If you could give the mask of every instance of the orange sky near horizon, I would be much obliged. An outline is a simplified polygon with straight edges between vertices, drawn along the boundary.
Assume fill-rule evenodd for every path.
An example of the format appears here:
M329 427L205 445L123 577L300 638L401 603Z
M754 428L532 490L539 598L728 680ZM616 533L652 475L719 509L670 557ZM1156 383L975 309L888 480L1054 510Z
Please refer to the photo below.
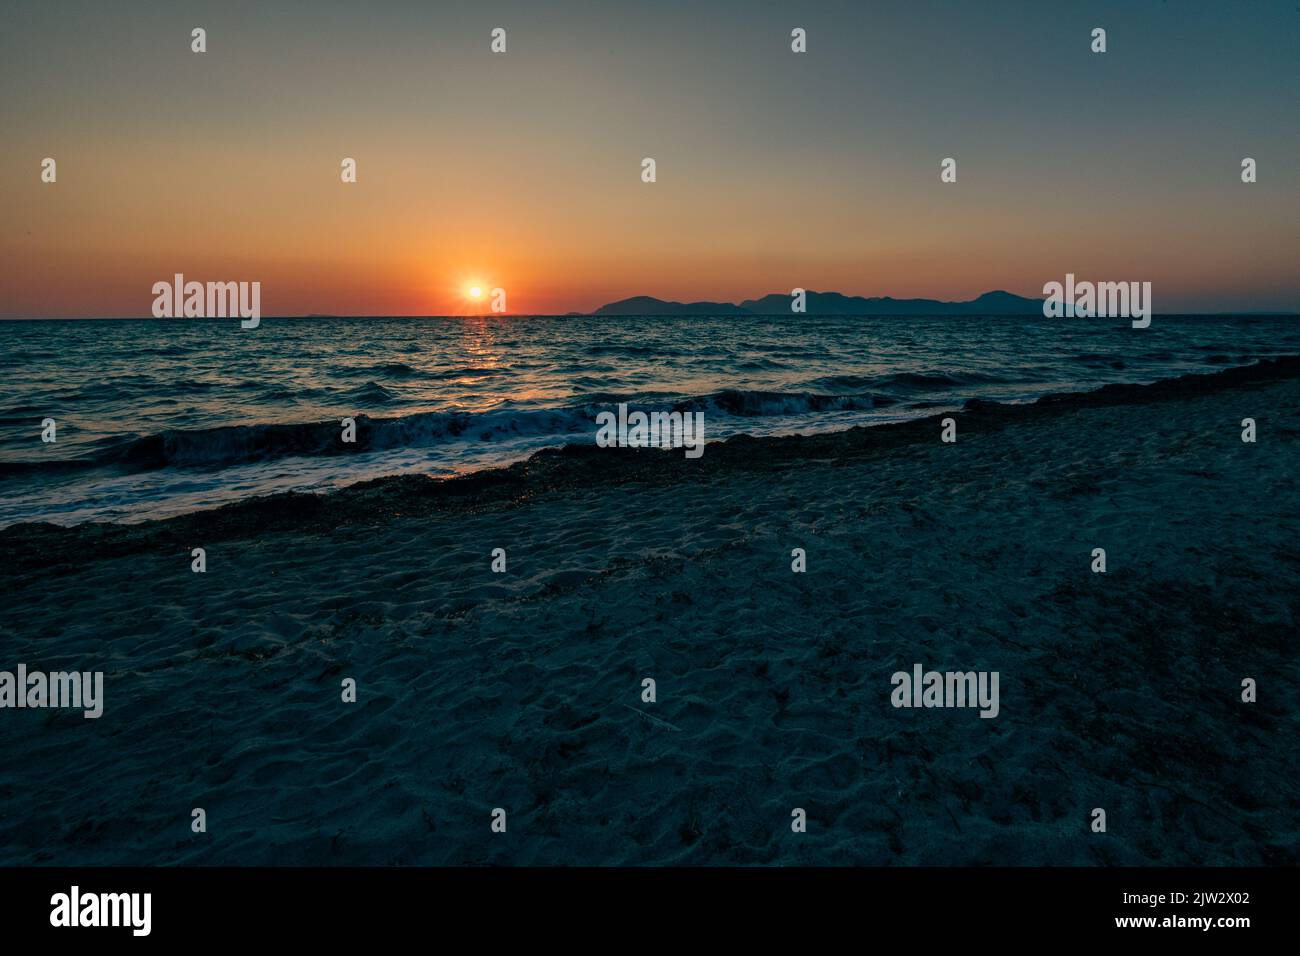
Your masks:
M1070 271L1083 278L1152 281L1156 311L1300 309L1300 187L1295 168L1297 133L1279 96L1288 41L1265 21L1237 24L1111 9L1111 23L1130 39L1102 61L1078 43L1079 18L1023 10L1013 21L954 8L964 31L938 30L900 7L873 19L850 3L805 16L816 44L803 58L788 52L788 16L780 6L723 6L715 31L694 31L690 4L634 13L578 4L572 17L507 3L512 48L500 57L487 52L488 21L471 4L361 16L347 4L323 4L307 19L201 5L121 14L81 4L77 31L37 7L22 10L0 44L0 317L149 316L157 280L260 281L263 314L464 314L487 311L465 295L470 282L506 289L509 314L582 312L631 295L730 302L793 289L961 300L998 288L1033 297ZM1170 77L1196 44L1216 35L1232 55ZM210 26L209 53L190 53L187 30L198 15ZM1240 183L1240 156L1259 154L1260 182ZM957 157L958 183L940 183L939 161ZM44 156L58 159L58 183L39 181ZM340 182L342 158L358 160L358 183ZM641 182L642 157L657 159L658 182Z
M470 284L505 288L510 314L589 311L606 302L644 293L665 299L735 301L798 287L854 294L965 300L996 287L1032 297L1063 274L1151 280L1162 308L1172 288L1193 308L1198 298L1247 298L1263 284L1283 287L1295 278L1290 229L1278 221L1255 222L1235 249L1217 243L1225 223L1244 217L1239 204L1201 205L1195 217L1156 215L1151 209L1059 230L1060 200L1040 196L1041 222L1019 221L1011 205L990 208L969 193L988 193L988 186L955 193L924 189L911 197L863 196L860 205L808 188L795 195L765 194L761 183L741 177L726 189L697 191L674 181L671 162L661 160L659 183L642 184L636 156L604 157L599 191L586 191L571 167L534 165L532 184L515 175L507 192L486 168L445 165L432 180L399 153L360 156L358 184L341 184L334 156L302 147L243 161L207 151L177 157L133 181L134 158L124 150L87 171L64 159L53 187L27 172L10 221L27 224L20 237L6 230L0 244L5 280L4 313L11 316L148 316L154 283L181 271L188 279L261 281L263 314L466 314L487 309L466 296ZM895 224L875 232L872 221ZM622 213L611 217L615 195Z

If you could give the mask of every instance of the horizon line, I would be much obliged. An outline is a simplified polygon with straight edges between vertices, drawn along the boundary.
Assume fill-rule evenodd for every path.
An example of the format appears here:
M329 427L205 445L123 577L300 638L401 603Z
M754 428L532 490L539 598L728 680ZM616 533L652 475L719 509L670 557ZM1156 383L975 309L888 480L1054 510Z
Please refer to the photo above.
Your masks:
M1037 317L1052 318L1034 313L996 312L957 314L950 313L868 314L822 312L788 313L756 313L750 312L720 316L710 310L655 314L634 312L620 313L581 312L575 311L548 313L534 312L436 313L304 313L261 314L258 319L471 319L492 318L513 319L536 318L620 318L637 317L654 318L707 317L735 318L810 317L830 317L852 319L924 318L963 319L998 317L1015 318ZM211 317L203 316L158 317L150 315L119 315L115 316L0 316L0 322L140 321L163 322L238 321L240 316ZM1300 316L1300 310L1253 309L1249 310L1189 311L1152 312L1153 316L1175 317L1260 316ZM1092 318L1107 318L1103 316L1078 317L1063 316L1059 319Z

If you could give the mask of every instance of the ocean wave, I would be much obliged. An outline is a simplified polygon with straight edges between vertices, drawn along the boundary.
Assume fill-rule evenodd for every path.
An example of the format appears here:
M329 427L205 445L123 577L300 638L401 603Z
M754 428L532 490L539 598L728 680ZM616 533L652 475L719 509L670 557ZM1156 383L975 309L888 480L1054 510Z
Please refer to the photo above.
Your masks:
M482 377L500 374L499 369L470 366L455 367L446 369L422 369L403 362L395 361L343 368L336 373L341 378L374 378L443 380L474 377Z
M138 356L143 355L170 357L185 355L189 354L193 349L189 347L180 345L173 344L164 346L145 346L137 348L132 348L131 354Z
M880 381L880 376L873 376L849 374L838 374L816 378L801 384L803 388L819 391L825 391L864 392L869 391L878 385Z
M383 362L370 365L347 367L338 370L337 374L341 377L359 377L384 376L401 378L417 376L423 374L420 370L406 363L400 362Z
M95 466L133 472L171 467L209 469L296 456L338 456L395 449L432 447L452 441L491 442L520 437L555 436L557 445L576 434L595 435L597 414L615 410L621 402L639 411L702 411L711 416L744 418L767 417L804 417L819 413L847 411L869 411L895 404L895 399L880 393L836 394L750 390L724 390L712 394L684 399L666 394L619 395L608 393L589 394L580 404L551 409L499 409L483 412L446 411L424 412L386 418L356 415L356 441L341 442L342 419L328 421L219 426L210 428L169 430L144 436L127 436L106 442L85 457L73 460L20 462L0 468L0 474L18 474L47 469L69 469ZM373 404L385 390L371 381L350 396L363 395Z
M598 392L584 396L582 408L591 420L601 411L614 410L621 404L627 404L629 411L656 412L700 412L723 417L799 417L821 412L855 410L868 411L896 404L897 398L878 392L830 393L807 390L784 391L770 390L725 389L710 394L684 397L672 393L648 392L629 394Z
M725 390L706 396L676 402L671 410L713 412L738 417L798 416L831 411L867 411L895 404L895 399L883 394L826 394L810 392L788 392L753 390Z
M77 458L73 459L21 460L12 461L0 460L0 477L18 477L48 475L69 472L85 471L99 467L100 463L92 458Z
M321 422L219 426L205 429L173 430L137 438L99 452L91 463L136 471L167 467L210 468L296 456L332 456L415 447L430 447L450 440L491 441L509 437L560 434L593 430L592 418L575 410L505 410L482 413L452 412L427 412L392 418L355 417L356 441L342 442L342 420Z
M532 437L557 446L578 437L594 439L597 415L625 403L631 411L704 412L707 418L722 419L714 434L750 425L726 427L725 419L772 419L779 430L783 418L796 425L823 414L870 413L893 406L917 409L966 401L986 383L1002 384L1007 380L983 371L946 371L896 372L881 375L841 374L818 377L789 389L726 389L700 395L653 391L627 394L595 390L556 408L497 408L486 411L422 411L383 417L355 415L356 434L354 442L341 441L341 417L325 421L226 425L191 429L170 429L153 434L116 436L92 447L76 459L19 461L0 464L0 476L96 467L131 472L168 468L212 469L291 457L341 456L404 449L432 448L449 443L474 444ZM399 400L399 395L370 379L340 393L351 404L372 406ZM281 402L288 396L261 386L263 399ZM1084 361L1109 358L1105 353L1079 353L1074 359ZM1220 356L1212 353L1203 359L1216 364ZM996 392L1005 399L1005 387Z
M158 376L133 374L118 376L78 388L64 389L48 393L50 397L70 405L91 405L114 402L173 396L191 396L197 393L211 392L221 387L217 383L196 379L184 379L168 380Z
M680 357L692 353L677 347L665 346L661 344L642 345L632 344L604 343L597 343L586 347L585 354L600 356L608 355L632 357Z
M454 368L425 373L430 378L438 380L444 380L479 377L487 377L501 374L501 370L497 368L492 368L472 366L463 366ZM524 363L520 363L514 367L520 369L528 367Z
M927 373L911 372L899 372L881 376L873 381L876 387L887 389L894 388L910 390L915 389L942 389L975 385L999 383L1007 380L1002 377L986 373L967 371L962 373L932 372Z
M396 400L397 396L392 391L373 381L369 381L362 385L340 393L342 397L355 404L362 405L384 404Z
M991 404L987 399L971 398L967 389L955 394L939 387L930 395L890 394L878 390L862 391L761 390L727 389L700 396L653 392L628 395L594 391L571 406L535 409L499 408L488 411L426 411L391 417L355 416L355 442L342 442L342 417L326 421L230 425L191 429L170 429L158 433L109 436L88 443L80 457L61 459L0 460L0 477L29 478L95 469L129 473L169 468L207 470L292 457L340 456L405 449L435 449L442 444L507 442L520 438L541 440L540 444L560 445L575 439L586 442L595 439L597 415L625 403L632 411L704 412L716 436L750 426L734 422L730 428L715 420L768 418L787 419L796 426L821 413L870 412L892 406L918 409L951 405L960 396L968 408ZM835 377L840 384L958 381L954 376L903 373L875 378ZM1112 383L1100 391L1139 387ZM1048 404L1056 399L1050 394L1036 397ZM1021 399L1034 397L1032 388ZM1002 392L997 400L1010 400Z
M1120 356L1112 354L1085 352L1076 354L1072 357L1073 361L1096 368L1107 367L1117 369L1123 369L1127 367L1125 360Z

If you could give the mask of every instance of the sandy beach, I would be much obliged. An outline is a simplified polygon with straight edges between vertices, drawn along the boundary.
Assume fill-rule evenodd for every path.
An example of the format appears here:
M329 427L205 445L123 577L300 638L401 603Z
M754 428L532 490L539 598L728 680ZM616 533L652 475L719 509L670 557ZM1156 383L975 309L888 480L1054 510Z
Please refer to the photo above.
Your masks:
M1011 406L978 403L957 415L957 443L941 443L939 417L810 437L732 438L691 461L678 452L577 447L541 452L519 466L448 480L403 475L324 495L285 494L159 522L130 525L19 525L0 531L0 666L104 671L104 714L16 709L0 720L0 861L6 864L1294 864L1300 857L1300 671L1295 648L1300 586L1300 359ZM996 719L959 709L894 709L889 675L917 664L940 670L997 670L1002 694ZM207 573L191 572L191 549L206 548ZM207 833L190 832L194 807L206 809ZM791 832L792 809L807 810L807 833ZM1090 831L1092 809L1106 809L1107 833ZM1241 701L1242 679L1258 681L1258 702ZM1240 440L1245 417L1257 420L1258 442ZM806 549L807 572L791 572L793 548ZM492 549L506 549L507 571L492 573ZM341 701L343 679L356 679L357 703ZM1107 552L1107 573L1090 570L1095 547ZM496 807L509 815L505 834L489 828ZM656 680L657 701L642 702L642 679Z

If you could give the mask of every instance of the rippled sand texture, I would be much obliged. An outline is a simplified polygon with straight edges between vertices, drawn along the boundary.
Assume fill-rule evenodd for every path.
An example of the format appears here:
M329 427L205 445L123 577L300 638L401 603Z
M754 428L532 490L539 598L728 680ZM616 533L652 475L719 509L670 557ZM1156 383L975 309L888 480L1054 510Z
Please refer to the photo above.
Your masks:
M80 864L1266 864L1298 861L1300 778L1296 620L1299 597L1300 368L1295 362L1016 408L983 405L959 415L957 445L940 444L936 419L801 439L735 439L690 462L678 453L585 448L544 453L515 468L444 483L409 476L320 497L289 496L151 525L68 528L21 526L0 532L0 667L104 669L107 703L101 720L47 711L0 711L0 862ZM985 721L972 710L893 710L889 675L913 666L1001 672L1001 715ZM207 547L208 573L191 574L189 549ZM190 833L190 808L207 809L209 833ZM1092 548L1108 550L1108 574L1089 572ZM1240 441L1241 418L1258 419L1258 444ZM808 573L790 572L791 548L807 548ZM492 548L508 550L508 573L489 572ZM340 702L342 678L358 680L359 703ZM1240 701L1241 678L1259 681L1258 703ZM508 810L507 833L490 832L491 808ZM1108 833L1089 832L1092 808L1107 810ZM642 678L658 681L658 703L640 702ZM793 807L807 809L808 833L791 833Z

